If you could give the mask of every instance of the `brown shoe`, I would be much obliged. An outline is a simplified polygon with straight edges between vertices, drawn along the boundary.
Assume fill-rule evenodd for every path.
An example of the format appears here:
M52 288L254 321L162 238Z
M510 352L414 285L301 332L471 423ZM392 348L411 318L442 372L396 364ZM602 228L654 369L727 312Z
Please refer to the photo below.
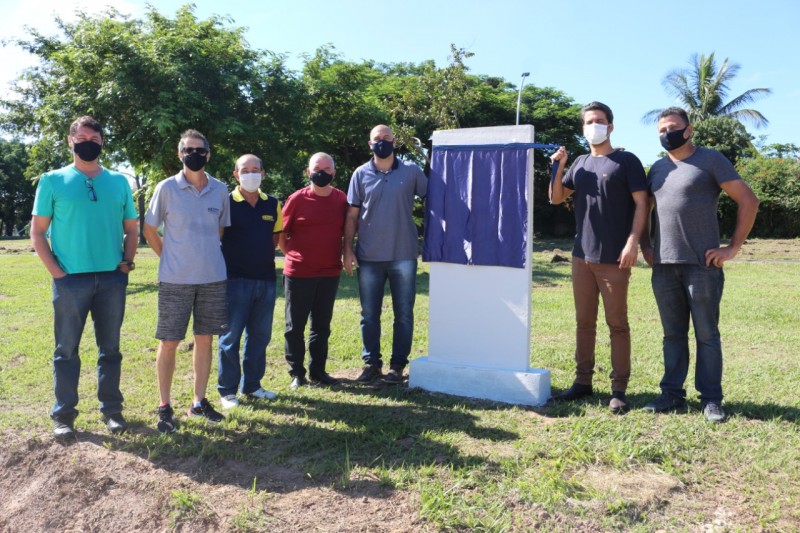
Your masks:
M612 395L612 399L610 400L609 407L612 413L617 414L621 414L627 412L629 408L628 407L627 400L624 392L618 391L613 391Z

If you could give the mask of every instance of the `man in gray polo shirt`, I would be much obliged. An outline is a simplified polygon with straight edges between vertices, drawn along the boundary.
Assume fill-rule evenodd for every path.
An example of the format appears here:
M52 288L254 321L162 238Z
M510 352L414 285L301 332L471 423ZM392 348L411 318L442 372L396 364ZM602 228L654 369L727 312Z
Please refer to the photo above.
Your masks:
M213 408L205 396L211 365L212 336L224 333L227 329L226 284L226 267L220 246L221 231L230 224L226 186L203 170L210 156L208 140L197 130L187 130L181 137L178 147L178 155L183 164L183 171L157 184L147 212L143 233L149 244L160 258L159 273L158 323L155 337L160 340L157 356L157 376L160 398L158 430L163 433L173 432L178 428L171 405L171 387L178 344L185 336L190 316L193 315L194 344L193 355L195 373L193 402L188 411L189 417L201 417L212 423L220 422L225 418ZM163 239L157 229L163 223Z
M394 314L393 335L390 369L384 380L390 383L401 383L410 352L413 335L413 309L415 300L418 247L418 231L412 217L415 196L424 197L427 189L427 178L417 165L399 160L394 154L395 140L392 129L385 125L379 125L372 128L369 144L374 154L372 159L355 170L351 179L347 199L349 206L345 226L344 269L351 275L354 267L358 267L359 296L362 308L361 330L363 343L362 356L365 367L357 380L365 384L382 376L382 360L380 348L382 304L385 284L389 282ZM357 232L358 242L354 253L353 242Z

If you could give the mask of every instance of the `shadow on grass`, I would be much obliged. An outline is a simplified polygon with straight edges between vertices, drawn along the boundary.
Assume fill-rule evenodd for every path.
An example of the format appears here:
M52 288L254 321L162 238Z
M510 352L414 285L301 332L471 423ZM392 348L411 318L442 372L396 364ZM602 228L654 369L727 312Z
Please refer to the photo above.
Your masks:
M486 452L496 443L517 440L518 433L480 423L480 411L514 408L505 405L430 394L405 387L374 388L346 384L330 390L300 392L271 402L248 402L226 413L227 420L220 425L210 425L201 420L182 420L179 432L169 435L159 435L154 428L155 416L150 420L130 419L130 434L122 437L81 432L78 438L138 455L164 470L184 474L200 482L226 483L250 490L256 477L259 487L274 492L289 492L308 487L330 487L350 490L357 485L360 491L390 493L400 478L414 477L419 469L440 466L456 469L478 467L497 468ZM463 452L475 449L475 454Z

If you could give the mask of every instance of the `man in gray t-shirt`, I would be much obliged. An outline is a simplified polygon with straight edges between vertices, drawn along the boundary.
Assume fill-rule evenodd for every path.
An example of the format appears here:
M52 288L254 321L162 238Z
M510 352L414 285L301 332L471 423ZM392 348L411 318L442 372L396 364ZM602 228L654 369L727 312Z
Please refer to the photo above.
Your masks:
M647 262L653 266L652 285L664 330L663 349L665 372L660 384L662 395L644 408L654 412L686 410L684 383L688 373L689 361L688 331L690 317L693 324L697 343L695 385L699 393L705 418L710 422L721 422L726 417L722 407L722 354L719 330L719 310L724 284L723 264L738 253L754 223L759 201L728 160L717 151L693 146L691 139L693 130L685 110L674 107L660 112L658 125L661 143L669 154L655 163L648 173L648 190L655 208L655 225L653 248L647 231L641 240L641 248ZM718 198L722 190L738 205L737 223L729 245L721 247L717 217Z
M417 228L412 217L415 196L424 197L427 189L427 178L418 166L398 159L394 154L395 140L392 129L385 125L378 125L371 130L369 145L374 153L374 157L354 171L346 198L349 204L344 233L344 267L349 275L357 265L360 302L362 307L361 331L363 344L362 355L365 367L357 381L364 383L370 382L382 375L382 361L380 349L382 303L385 284L389 281L394 314L393 340L389 372L384 379L390 383L402 383L403 371L408 362L413 334L413 309L415 300L417 260ZM354 252L353 241L358 232L358 243Z

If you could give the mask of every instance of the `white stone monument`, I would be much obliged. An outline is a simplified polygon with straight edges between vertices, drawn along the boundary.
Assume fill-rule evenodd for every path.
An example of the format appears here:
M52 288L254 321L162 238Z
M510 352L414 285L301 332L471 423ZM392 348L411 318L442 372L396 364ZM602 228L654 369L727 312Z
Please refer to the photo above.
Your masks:
M550 397L550 370L529 367L531 322L533 147L527 149L526 187L527 221L525 240L526 254L521 268L440 262L430 262L429 305L429 355L410 361L409 385L430 391L515 404L535 406L544 404ZM531 146L534 141L534 128L530 125L436 131L433 135L434 150L446 150L450 147L502 150L502 146ZM476 174L470 169L470 180L492 180L497 176ZM465 198L463 209L469 210L469 216L483 216L472 212L471 198ZM464 243L466 250L471 243ZM463 179L451 176L447 179Z

